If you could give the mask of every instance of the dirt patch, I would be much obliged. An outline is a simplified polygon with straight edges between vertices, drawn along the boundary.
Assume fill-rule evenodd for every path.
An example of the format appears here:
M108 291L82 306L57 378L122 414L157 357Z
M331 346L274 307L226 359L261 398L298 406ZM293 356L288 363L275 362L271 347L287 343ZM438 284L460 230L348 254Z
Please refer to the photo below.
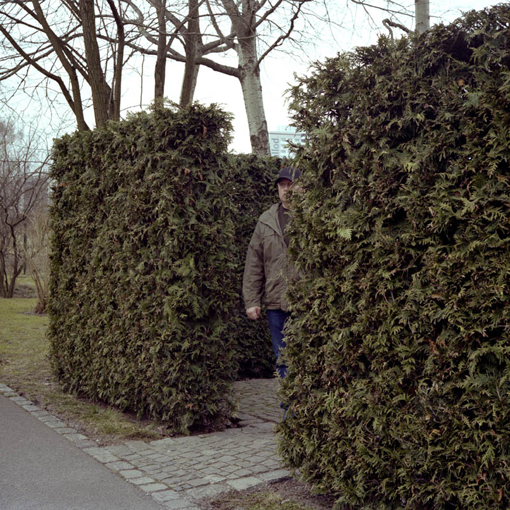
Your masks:
M332 509L334 505L335 500L334 496L314 494L309 486L296 480L290 478L282 481L271 484L271 488L276 491L280 495L293 500L297 502L308 506L315 510Z
M201 507L204 509L219 510L258 510L283 509L287 508L290 510L331 510L334 506L335 498L328 495L320 495L314 494L308 485L292 478L287 478L282 480L265 484L254 488L243 491L233 491L222 495L213 499L201 501Z
M17 284L15 287L14 294L13 298L32 298L36 297L36 293L35 289L31 285L23 284Z

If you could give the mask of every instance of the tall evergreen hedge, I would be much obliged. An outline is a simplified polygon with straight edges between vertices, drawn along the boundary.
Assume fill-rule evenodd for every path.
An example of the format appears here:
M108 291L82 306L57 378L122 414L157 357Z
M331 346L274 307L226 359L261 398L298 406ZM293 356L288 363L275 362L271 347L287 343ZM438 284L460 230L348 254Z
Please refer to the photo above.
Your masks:
M215 107L193 106L187 109L158 107L95 131L65 136L55 143L52 176L56 183L52 209L53 244L49 334L54 370L66 390L148 416L166 420L175 430L187 432L191 426L222 422L231 415L232 407L229 397L229 384L235 377L269 375L273 368L271 344L266 323L247 321L241 297L241 286L246 250L258 216L276 199L274 180L280 163L279 159L227 154L231 126L229 116Z
M232 187L225 186L222 176L229 169L223 165L231 128L229 118L218 109L195 106L186 110L157 108L151 113L139 113L120 123L112 123L103 129L64 137L55 144L52 176L57 182L52 210L53 246L49 333L54 368L65 389L142 414L167 420L176 430L187 431L192 424L215 422L231 415L228 384L236 365L230 316L239 291L234 286L236 268L231 259L234 235Z
M297 157L303 172L304 195L296 200L291 248L303 278L290 294L294 316L289 332L287 353L291 369L283 391L291 407L281 428L280 448L289 466L297 468L320 489L338 493L338 504L354 509L510 509L510 6L502 5L480 12L470 12L449 26L438 25L422 36L392 41L382 37L376 46L364 47L320 64L292 90L295 125L307 134L308 142Z

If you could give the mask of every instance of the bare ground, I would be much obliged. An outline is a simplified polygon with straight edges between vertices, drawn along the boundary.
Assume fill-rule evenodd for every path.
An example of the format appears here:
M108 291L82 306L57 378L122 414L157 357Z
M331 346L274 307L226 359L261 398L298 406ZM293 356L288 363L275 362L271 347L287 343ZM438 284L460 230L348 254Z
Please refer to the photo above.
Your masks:
M209 500L204 500L201 506L205 509L224 510L245 510L253 508L259 510L265 510L281 508L286 504L291 505L287 508L297 509L300 508L308 510L330 510L334 507L335 498L331 496L314 494L309 486L304 483L292 478L288 478L275 482L271 482L254 488L239 492L235 491L230 492Z

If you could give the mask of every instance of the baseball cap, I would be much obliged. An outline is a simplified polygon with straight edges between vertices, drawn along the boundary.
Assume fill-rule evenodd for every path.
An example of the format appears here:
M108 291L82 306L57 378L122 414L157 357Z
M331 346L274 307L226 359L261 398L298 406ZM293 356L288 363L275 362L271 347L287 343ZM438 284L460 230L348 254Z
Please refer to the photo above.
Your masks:
M298 179L301 175L301 171L299 169L291 167L285 167L280 170L277 180L276 178L276 183L277 183L282 179L287 179L293 182Z

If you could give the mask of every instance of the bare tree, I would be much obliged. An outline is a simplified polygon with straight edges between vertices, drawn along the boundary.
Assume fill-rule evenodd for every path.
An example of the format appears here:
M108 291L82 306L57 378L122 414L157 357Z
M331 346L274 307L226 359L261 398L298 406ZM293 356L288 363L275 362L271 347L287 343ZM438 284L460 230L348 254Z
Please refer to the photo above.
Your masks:
M184 7L165 8L166 23L154 23L154 13L143 10L131 0L125 0L136 14L134 19L124 21L135 24L143 37L139 40L128 42L129 46L144 54L161 56L161 27L165 26L166 34L172 42L177 41L180 45L167 44L166 58L185 63L185 69L180 104L184 105L192 102L200 65L238 79L241 86L248 120L250 137L253 152L260 154L270 154L267 125L262 93L260 74L261 63L274 51L280 49L285 44L293 44L302 50L302 43L306 38L306 34L313 34L317 38L319 33L318 24L322 27L329 22L326 8L322 17L317 14L322 4L313 0L277 0L273 2L266 0L188 0ZM226 65L224 56L231 53L236 55L237 65ZM155 6L160 17L161 12L158 0L147 0ZM160 29L159 34L153 30L156 26Z
M89 105L93 106L96 126L101 126L109 119L119 119L123 68L134 53L155 56L155 100L163 99L166 74L166 63L168 59L184 63L185 67L180 100L181 105L190 104L193 100L199 69L203 66L238 79L242 89L253 152L268 155L270 150L260 74L261 63L273 52L294 45L302 52L301 42L319 37L320 29L328 23L326 2L321 0L171 0L112 0L0 0L0 32L4 37L0 44L0 82L17 78L17 91L39 90L49 98L63 97L76 118L79 130L89 129L84 113ZM232 65L227 59L235 54L236 64ZM324 14L322 18L317 14L322 7ZM40 77L34 84L34 76Z
M43 200L39 206L34 208L27 220L26 229L26 242L23 243L23 248L22 252L27 271L33 279L36 288L37 302L34 311L36 313L45 313L46 309L49 292L49 278L50 274L49 261L50 244L49 239L50 235L48 205Z
M70 0L54 1L28 0L0 1L0 32L2 36L0 43L0 82L17 78L17 91L30 89L32 95L36 89L42 89L43 94L51 100L56 96L52 86L56 85L75 117L79 131L89 129L84 114L87 104L86 98L91 96L96 125L100 126L109 119L120 119L120 107L122 79L122 69L125 63L124 50L126 37L121 15L114 0ZM84 94L84 83L88 89Z
M47 201L48 177L46 171L49 159L49 151L42 148L34 132L24 133L16 128L12 122L6 121L0 121L0 296L8 298L13 297L17 277L21 274L25 264L23 253L24 244L26 239L28 218Z

